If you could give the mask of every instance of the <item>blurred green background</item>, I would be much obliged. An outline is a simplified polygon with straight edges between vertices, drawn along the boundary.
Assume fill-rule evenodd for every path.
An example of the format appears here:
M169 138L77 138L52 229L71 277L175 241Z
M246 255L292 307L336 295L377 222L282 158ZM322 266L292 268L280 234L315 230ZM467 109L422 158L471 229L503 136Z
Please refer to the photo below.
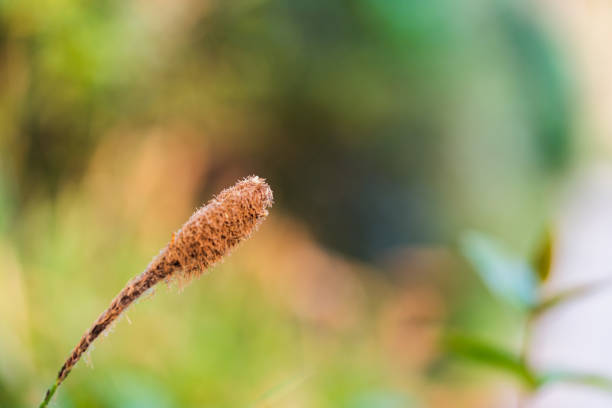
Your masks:
M0 407L36 406L77 340L129 278L140 272L190 214L217 191L252 173L266 178L275 192L276 206L256 236L210 274L184 289L160 287L152 298L140 301L90 353L91 365L81 362L58 391L55 407L490 407L507 381L477 367L452 360L440 345L444 332L454 328L470 329L514 348L522 313L500 306L453 248L464 228L480 229L501 237L519 253L528 254L544 230L556 187L575 162L573 87L565 55L538 13L522 1L380 0L326 1L318 0L154 1L2 0L0 8Z

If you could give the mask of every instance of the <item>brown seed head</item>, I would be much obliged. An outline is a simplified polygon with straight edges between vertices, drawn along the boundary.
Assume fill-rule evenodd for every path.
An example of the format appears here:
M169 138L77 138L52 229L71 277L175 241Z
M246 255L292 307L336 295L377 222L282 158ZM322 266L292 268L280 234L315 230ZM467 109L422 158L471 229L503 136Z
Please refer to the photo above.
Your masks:
M265 180L256 176L251 176L224 190L204 206L197 210L176 234L165 250L160 254L168 264L177 266L182 274L181 278L189 279L200 275L208 268L218 262L242 241L249 237L268 214L267 209L273 204L273 194Z
M59 371L56 383L43 402L43 407L49 401L55 390L99 335L109 328L124 311L136 300L162 280L169 281L175 278L186 280L200 275L208 268L219 261L241 242L247 239L268 214L267 210L273 203L272 191L264 180L256 176L251 176L226 189L194 213L178 232L174 234L171 241L149 265L145 271L130 281L112 301L110 305L98 318L81 339Z

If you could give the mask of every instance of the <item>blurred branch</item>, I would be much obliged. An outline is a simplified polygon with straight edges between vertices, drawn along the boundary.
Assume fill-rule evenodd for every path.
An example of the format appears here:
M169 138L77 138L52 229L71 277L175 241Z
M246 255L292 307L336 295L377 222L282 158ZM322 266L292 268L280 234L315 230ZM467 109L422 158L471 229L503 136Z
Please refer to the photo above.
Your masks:
M580 297L592 294L607 287L611 283L610 280L602 280L601 282L584 284L582 285L564 290L539 302L530 312L535 318L563 303L574 300Z

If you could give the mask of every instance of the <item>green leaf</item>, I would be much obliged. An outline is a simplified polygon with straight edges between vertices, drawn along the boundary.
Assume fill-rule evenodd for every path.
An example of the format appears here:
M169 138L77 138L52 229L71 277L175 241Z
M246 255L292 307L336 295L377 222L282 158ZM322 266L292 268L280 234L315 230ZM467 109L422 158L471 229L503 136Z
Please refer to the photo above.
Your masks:
M537 381L536 377L527 366L521 357L500 347L470 335L454 333L446 336L444 342L446 350L457 356L462 357L475 362L487 365L509 374L526 384L528 387L533 388L537 385Z
M550 275L552 263L553 247L553 243L554 239L552 231L548 229L541 243L532 260L532 266L541 282L546 281Z
M557 372L551 372L541 375L538 379L539 386L555 383L571 383L584 385L600 389L612 393L612 379L601 375L584 373L576 373L559 371Z
M537 304L537 284L535 272L525 260L511 255L498 243L483 234L475 232L468 232L461 238L461 251L470 262L483 282L494 296L508 303L521 308L528 309Z

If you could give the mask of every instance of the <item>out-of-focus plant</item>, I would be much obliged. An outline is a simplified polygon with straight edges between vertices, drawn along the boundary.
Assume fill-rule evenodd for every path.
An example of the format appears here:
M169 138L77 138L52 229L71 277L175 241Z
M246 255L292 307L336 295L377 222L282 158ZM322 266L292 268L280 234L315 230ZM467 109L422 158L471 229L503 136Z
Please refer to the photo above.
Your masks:
M506 306L516 309L524 322L522 330L522 345L518 351L507 349L470 333L459 331L452 332L445 339L445 347L453 355L486 365L509 374L524 384L527 391L532 392L545 385L557 382L571 382L596 387L612 393L612 379L594 374L563 371L540 371L530 365L528 357L534 321L539 317L557 306L588 294L603 286L599 284L588 284L568 289L549 296L542 296L540 289L549 277L551 271L553 250L553 235L548 233L531 259L527 259L511 254L504 246L494 239L484 234L476 232L469 232L464 234L460 242L460 250L491 294Z

